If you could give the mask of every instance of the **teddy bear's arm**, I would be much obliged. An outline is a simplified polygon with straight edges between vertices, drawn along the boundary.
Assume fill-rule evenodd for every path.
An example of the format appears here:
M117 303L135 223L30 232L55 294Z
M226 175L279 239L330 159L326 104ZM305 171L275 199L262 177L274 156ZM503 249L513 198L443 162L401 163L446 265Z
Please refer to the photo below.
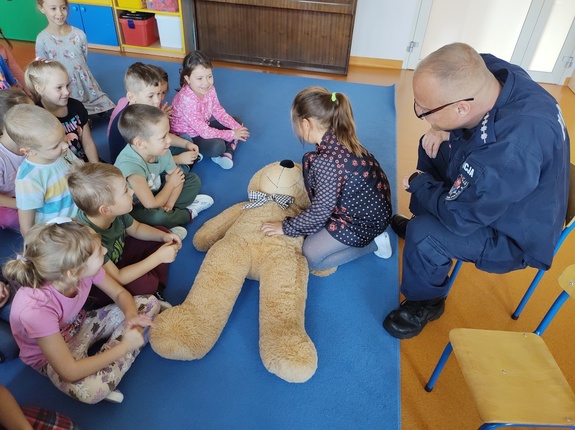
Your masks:
M230 207L205 223L195 234L193 240L194 247L199 251L204 252L208 251L213 244L221 239L240 215L242 211L242 207L248 202L242 202Z

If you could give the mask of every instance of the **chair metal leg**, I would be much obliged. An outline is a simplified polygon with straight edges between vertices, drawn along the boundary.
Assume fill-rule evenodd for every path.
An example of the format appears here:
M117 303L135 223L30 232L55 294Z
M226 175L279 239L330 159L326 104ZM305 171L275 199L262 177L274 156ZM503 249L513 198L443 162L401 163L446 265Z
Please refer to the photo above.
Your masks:
M444 367L446 362L450 355L453 349L451 342L448 342L434 370L428 382L425 387L426 392L431 392L440 374Z
M535 330L534 333L541 336L548 326L558 311L562 306L566 302L570 296L566 291L563 291L557 298L548 311L538 326Z
M448 294L457 276L462 264L462 260L457 260L457 261L449 277L450 278L448 284L447 294L446 295Z
M530 298L541 279L545 273L541 268L537 273L511 317L515 320L517 320ZM564 241L570 233L575 227L575 223L571 223L566 227L562 231L554 250L554 255L558 252Z
M512 319L517 320L530 298L537 286L546 271L539 269L538 271L524 295L513 314L511 315Z

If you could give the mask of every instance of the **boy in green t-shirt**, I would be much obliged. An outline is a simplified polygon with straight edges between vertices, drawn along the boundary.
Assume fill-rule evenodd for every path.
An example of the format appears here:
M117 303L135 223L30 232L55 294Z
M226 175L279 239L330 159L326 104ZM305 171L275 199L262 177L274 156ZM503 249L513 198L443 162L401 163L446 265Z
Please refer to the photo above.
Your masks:
M130 214L133 204L133 191L128 187L121 171L115 166L102 163L88 163L71 171L67 178L69 190L74 201L80 210L77 216L79 221L89 226L101 236L102 244L107 250L104 259L104 270L133 295L154 294L163 301L161 293L167 284L168 274L168 264L174 261L181 246L181 241L188 232L182 227L175 227L170 231L164 227L154 227L134 220ZM92 288L88 302L89 308L98 308L111 303L111 299L98 288ZM166 308L170 305L164 302L161 307Z
M192 172L185 173L176 165L170 152L169 121L167 116L158 108L148 105L134 104L128 106L120 115L118 125L121 135L129 143L121 152L116 160L115 164L122 172L135 194L135 204L131 214L135 220L151 225L162 225L168 228L188 223L197 217L200 212L210 207L214 200L208 195L198 194L201 182L198 176Z

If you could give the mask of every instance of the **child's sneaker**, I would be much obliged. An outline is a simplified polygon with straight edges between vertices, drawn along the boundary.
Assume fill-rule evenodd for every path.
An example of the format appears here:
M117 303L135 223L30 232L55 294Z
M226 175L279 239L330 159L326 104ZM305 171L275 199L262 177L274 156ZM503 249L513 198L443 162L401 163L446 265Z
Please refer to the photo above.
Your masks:
M390 258L392 254L392 248L390 242L389 236L387 232L383 232L383 233L376 237L374 240L378 248L375 252L374 250L375 255L381 258L386 259Z
M225 153L218 157L211 157L212 161L217 164L224 169L227 170L232 168L234 163L232 157L229 153Z
M169 228L170 232L171 232L177 235L180 239L182 241L184 240L188 233L186 229L184 227L180 226L177 226L170 229Z
M195 199L193 203L187 207L191 214L193 220L197 217L199 213L213 205L214 201L210 196L202 194L198 194Z
M112 403L116 403L118 404L123 402L124 398L123 394L118 390L112 390L104 399L104 400Z

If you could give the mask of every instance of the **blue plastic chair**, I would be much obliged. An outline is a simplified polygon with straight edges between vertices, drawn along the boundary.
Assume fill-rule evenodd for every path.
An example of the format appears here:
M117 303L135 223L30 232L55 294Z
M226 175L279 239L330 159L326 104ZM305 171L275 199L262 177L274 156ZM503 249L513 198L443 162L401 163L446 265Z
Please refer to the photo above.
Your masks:
M450 354L454 352L473 398L480 417L484 423L479 429L493 429L501 427L530 427L575 428L575 395L544 342L541 336L566 300L575 294L575 265L571 265L559 276L559 284L563 290L533 333L469 329L454 329L449 332L450 341L445 348L425 388L426 391L431 392Z
M565 226L561 234L557 244L554 250L554 256L558 251L575 226L575 165L571 163L570 174L570 184L568 205L565 222ZM518 319L525 306L538 285L546 270L539 269L516 309L511 316L514 320Z
M570 172L570 185L567 211L565 221L565 227L564 227L554 250L554 255L556 255L565 240L575 227L575 165L571 163ZM536 274L517 307L512 315L512 319L517 320L539 283L546 271L542 269L539 269ZM448 292L450 290L460 269L462 262L461 260L457 260L450 276Z

